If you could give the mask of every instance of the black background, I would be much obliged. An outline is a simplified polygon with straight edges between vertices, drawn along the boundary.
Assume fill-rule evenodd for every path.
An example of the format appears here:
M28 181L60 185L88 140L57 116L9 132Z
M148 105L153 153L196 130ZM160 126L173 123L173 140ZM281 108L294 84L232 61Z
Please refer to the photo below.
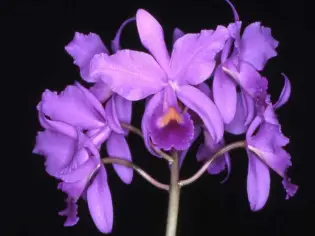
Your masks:
M64 51L64 46L71 41L76 31L85 33L94 32L100 35L107 46L122 22L135 14L138 8L144 8L157 18L164 27L167 42L170 46L173 27L178 27L187 32L196 32L206 28L213 28L219 24L226 25L234 20L230 7L223 0L167 1L96 1L25 1L1 1L1 27L2 89L3 103L1 116L9 122L2 122L4 138L9 143L2 142L3 161L1 166L3 177L1 195L2 199L1 222L4 236L28 235L32 236L69 235L102 235L93 224L84 201L80 201L79 208L80 221L76 226L68 228L63 227L64 219L57 214L64 208L64 194L56 189L57 182L46 174L43 165L43 158L32 154L36 133L39 127L35 108L44 89L59 90L80 79L78 69L72 62L72 58ZM232 175L226 184L219 184L225 175L213 176L205 175L194 184L183 189L181 195L178 231L179 236L202 235L289 235L315 233L313 224L314 182L313 172L314 155L308 151L307 133L311 132L307 127L312 94L306 92L307 87L311 86L307 71L304 62L312 58L305 40L312 37L313 32L306 29L305 23L306 7L304 1L268 0L233 0L244 25L258 20L272 28L272 34L280 43L278 48L279 56L268 63L264 72L269 79L270 91L275 101L280 92L283 81L280 73L285 72L292 82L292 93L290 101L279 112L279 119L283 126L283 132L292 140L287 149L292 155L293 167L289 169L294 183L299 184L300 188L296 196L287 202L280 178L273 174L270 196L265 208L259 212L254 213L250 211L246 193L247 160L245 151L233 151L232 156ZM127 186L122 183L110 167L107 167L113 197L115 218L112 235L164 235L167 207L167 193L154 188L135 174L132 184ZM132 135L128 138L135 162L161 181L166 183L169 177L166 163L149 155L138 137ZM124 31L122 37L122 48L143 49L137 36L135 24L131 23ZM188 177L196 171L199 166L194 157L195 145L186 160L181 174L182 178ZM135 106L133 124L139 127L143 104Z

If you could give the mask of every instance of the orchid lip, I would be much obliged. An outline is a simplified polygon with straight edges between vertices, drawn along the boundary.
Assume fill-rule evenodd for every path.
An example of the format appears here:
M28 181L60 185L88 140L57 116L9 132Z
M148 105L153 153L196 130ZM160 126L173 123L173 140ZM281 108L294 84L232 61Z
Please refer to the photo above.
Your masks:
M176 109L172 107L171 106L163 116L159 118L157 123L158 127L162 128L169 124L170 122L174 121L180 124L183 123L183 120L180 113L178 113Z

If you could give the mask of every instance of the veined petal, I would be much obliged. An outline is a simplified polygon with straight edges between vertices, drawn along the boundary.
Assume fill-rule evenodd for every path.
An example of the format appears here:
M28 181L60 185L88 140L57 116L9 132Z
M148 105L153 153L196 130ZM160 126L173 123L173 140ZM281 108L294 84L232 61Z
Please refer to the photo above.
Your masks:
M112 90L128 100L134 101L142 99L161 90L166 85L164 81L165 77L165 73L164 72L153 58L153 57L148 54L141 52L129 50L120 50L115 54L110 56L103 54L96 55L92 60L90 70L91 76L98 75L106 75L101 78Z
M198 34L187 34L176 41L174 45L171 60L171 67L170 76L173 80L177 80L181 84L187 84L196 85L201 83L208 78L209 78L213 71L216 63L215 60L215 56L224 48L225 42L229 37L228 32L226 28L222 26L218 26L215 31L211 30L203 30Z
M36 139L36 143L34 148L33 153L45 156L46 161L45 162L46 170L50 175L55 177L59 177L61 172L68 166L71 161L75 151L76 145L76 140L70 137L60 133L49 130L46 130L42 132L38 132Z
M185 85L180 87L177 91L177 95L180 100L189 108L196 112L203 121L206 127L209 131L212 137L214 138L215 142L220 142L218 141L222 139L224 131L224 127L222 119L220 114L214 103L203 93L195 87L189 85Z
M179 29L180 28L175 28L173 32L173 36L172 40L173 44L175 43L177 39L182 38L180 37L184 36L184 32Z
M136 17L131 17L124 21L118 30L114 39L114 40L111 41L111 48L113 52L114 53L116 53L119 49L120 51L120 38L122 31L126 26L129 23L136 20Z
M104 126L105 119L104 118L104 110L99 102L88 90L77 84L73 86L71 85L66 87L64 91L59 94L46 90L42 96L42 100L38 106L39 111L45 115L50 117L50 119L60 121L79 127L83 129L89 129L96 128Z
M107 152L109 156L121 158L126 160L131 161L131 154L128 143L127 142L124 136L120 134L112 133L106 143L107 147ZM133 169L120 165L114 164L113 166L116 172L123 182L127 184L130 184L132 180L133 176Z
M114 94L107 102L105 108L106 115L106 119L110 128L115 132L121 134L125 133L121 126L119 121L118 118L116 110L116 106L114 97L120 95Z
M87 200L90 213L94 222L99 230L103 233L110 233L112 229L113 221L113 209L111 193L107 181L107 175L104 166L101 166L98 173L87 190Z
M92 94L102 103L103 103L111 97L113 93L112 92L108 85L107 85L101 80L99 80L89 89Z
M214 101L221 114L223 120L225 124L229 124L233 119L235 115L236 112L237 102L236 85L234 81L223 71L221 67L218 67L215 72L214 78L213 81L213 93Z
M277 52L274 50L278 47L278 42L272 37L270 28L261 26L261 22L255 22L246 27L242 36L242 41L241 58L245 61L251 64L258 70L262 70L269 59L276 56ZM259 47L256 46L259 45Z
M145 108L141 123L141 127L144 139L144 142L147 149L152 155L159 157L156 153L152 148L151 145L150 134L149 129L150 121L152 118L154 112L157 108L157 107L163 103L163 99L164 91L159 91L161 92L156 93L148 102Z
M285 83L282 90L280 95L278 101L273 105L274 109L277 109L284 105L288 100L290 96L291 92L291 84L289 80L286 75L282 73L283 77L284 75Z
M143 9L138 9L136 16L136 20L139 36L142 43L144 47L148 49L166 73L169 69L169 56L166 45L165 45L163 29L157 20L149 13Z
M87 81L91 81L92 80L89 76L89 66L90 62L94 55L101 53L105 53L108 54L108 50L107 49L98 35L93 33L90 33L87 35L80 33L76 32L74 38L65 48L66 51L72 56L74 60L74 64L75 64L80 67L80 72L83 79Z
M269 168L258 158L255 155L248 151L248 158L249 162L248 165L247 188L247 192L251 210L253 211L257 211L263 208L268 199L270 188L270 177Z

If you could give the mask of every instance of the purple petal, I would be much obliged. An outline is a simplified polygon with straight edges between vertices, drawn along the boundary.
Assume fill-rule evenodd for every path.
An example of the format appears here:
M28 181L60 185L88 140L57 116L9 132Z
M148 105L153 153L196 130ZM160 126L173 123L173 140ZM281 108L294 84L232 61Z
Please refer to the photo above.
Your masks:
M93 144L94 145L99 149L100 149L102 144L107 140L112 131L112 129L108 126L107 125L104 127L99 129L91 130L87 132L88 137L90 138Z
M235 115L236 112L237 102L236 85L234 81L223 71L221 67L218 67L215 72L213 82L213 93L214 101L221 114L223 120L225 124L229 124L233 119Z
M242 59L247 62L251 64L258 70L262 70L269 59L277 55L276 49L278 45L278 41L273 38L271 34L271 29L266 27L261 26L261 22L255 22L246 27L242 36L242 47L241 51ZM259 45L259 47L256 46Z
M116 53L119 49L120 51L120 39L122 31L126 26L129 23L136 20L136 18L135 17L131 17L124 21L118 30L114 39L114 40L111 41L111 48L114 53Z
M33 153L45 156L46 161L45 162L46 171L51 175L56 177L60 176L60 173L68 166L71 161L75 151L76 145L76 140L72 138L57 132L55 132L48 130L42 132L38 132L36 139L36 143L34 148Z
M38 110L48 116L53 120L62 121L71 125L77 126L83 129L89 129L96 128L104 126L104 114L105 116L104 110L98 100L86 89L77 84L74 86L70 85L65 88L59 95L55 92L52 92L48 90L45 91L42 96L42 100L38 106Z
M278 101L273 105L274 109L277 109L284 105L288 100L290 96L291 92L291 84L289 80L285 74L281 74L284 76L285 82L285 83L282 90L280 95Z
M239 16L234 6L229 0L225 0L229 5L231 7L234 17L234 21L239 21Z
M220 114L214 103L203 93L199 90L189 85L181 86L177 92L178 98L189 108L198 114L203 121L205 126L212 136L217 143L222 139L224 131L224 127L222 119Z
M237 100L236 111L235 115L233 119L230 123L225 125L225 130L230 133L235 135L239 135L246 132L248 126L246 124L246 120L247 116L246 111L246 104L244 100L246 95L245 95L241 92L242 93L237 93ZM254 104L251 105L254 107Z
M113 133L112 133L108 140L106 144L107 146L107 152L109 156L121 158L130 161L132 161L130 150L125 138L124 135ZM127 184L130 184L132 180L133 176L133 169L120 165L114 164L113 166L116 172L123 182Z
M272 169L284 179L283 184L287 192L287 198L293 196L296 192L298 187L295 185L290 183L290 179L287 177L286 173L287 169L291 166L291 158L289 154L283 148L283 146L288 145L289 139L283 135L280 129L279 125L272 124L264 122L260 127L258 131L255 135L251 137L248 134L247 139L247 144L255 149L259 156L264 162L267 165Z
M98 35L93 33L90 33L87 35L80 33L76 32L74 38L65 48L68 53L72 56L74 60L74 64L75 64L80 67L80 72L83 79L87 81L91 81L91 78L89 78L89 66L90 62L94 55L101 53L108 53L107 49Z
M69 227L67 226L72 226L76 225L79 219L77 216L78 207L76 203L71 197L67 197L66 202L67 206L64 210L59 212L60 217L61 216L65 216L67 217L65 222L64 225L64 226Z
M184 32L179 29L180 28L175 28L173 32L173 36L172 39L173 45L175 43L177 39L182 38L180 37L184 36Z
M213 94L209 87L206 83L202 83L196 86L196 87L208 97L213 100Z
M204 144L200 145L197 152L196 157L198 161L206 161L210 159L215 153L225 145L223 140L222 139L219 143L215 143L208 131L204 131ZM218 174L224 170L228 166L226 165L230 158L228 153L225 153L219 157L213 162L212 162L208 168L208 173L211 174Z
M116 107L116 113L119 121L124 123L129 124L131 123L132 113L132 102L131 102L120 96L116 95L114 98Z
M181 168L185 158L192 145L196 140L199 136L201 132L201 127L199 126L194 126L194 136L191 142L189 147L180 153L179 160L180 168Z
M222 26L218 26L215 31L211 30L203 30L198 34L187 34L176 41L174 45L171 60L171 67L170 78L177 81L182 84L187 84L196 85L201 83L208 78L209 78L213 71L216 63L215 56L224 48L225 42L229 37L228 32L226 28Z
M164 91L162 91L157 93L148 101L148 102L145 108L145 109L141 123L141 127L144 139L144 142L147 149L152 155L159 157L154 151L151 146L150 134L148 128L149 126L154 112L157 108L157 107L163 103L163 97Z
M250 152L248 152L248 157L249 161L248 165L247 188L247 192L251 210L253 211L257 211L263 208L268 199L270 188L270 175L268 167L258 158L253 154Z
M98 173L89 187L87 191L87 200L90 213L94 222L99 230L103 233L110 233L112 229L113 221L113 209L111 193L107 181L107 175L104 167L102 165Z
M232 47L234 41L233 38L231 38L227 40L224 47L223 48L221 55L221 63L223 63L227 60L230 55Z
M193 123L188 112L182 113L180 114L181 111L177 110L177 111L181 116L181 122L171 121L163 127L161 127L160 122L161 118L165 115L163 110L163 106L161 105L157 107L152 115L148 128L153 144L162 149L168 151L173 148L177 150L183 150L187 149L190 145L194 135L194 128Z
M90 70L92 76L99 75L103 75L102 80L114 91L128 100L136 101L144 98L161 90L165 85L165 74L164 72L153 58L153 57L148 54L141 52L129 50L122 50L111 56L104 54L96 55L92 60Z
M47 119L43 113L41 111L41 105L40 103L37 107L37 108L39 111L39 117L38 115L39 121L40 123L43 128L51 130L65 135L70 137L74 139L77 139L77 129L74 127L63 122L58 121L54 121Z
M113 93L112 92L108 85L107 85L101 80L99 80L89 89L92 94L102 103L103 103L111 97Z
M121 126L116 112L116 106L114 97L118 96L120 95L114 94L107 102L105 108L106 115L106 119L110 128L115 132L121 134L125 133Z
M153 56L163 69L167 72L169 69L169 55L165 43L164 39L164 35L162 27L156 19L149 13L142 9L138 9L136 16L136 20L139 36L142 43L144 47L150 51Z

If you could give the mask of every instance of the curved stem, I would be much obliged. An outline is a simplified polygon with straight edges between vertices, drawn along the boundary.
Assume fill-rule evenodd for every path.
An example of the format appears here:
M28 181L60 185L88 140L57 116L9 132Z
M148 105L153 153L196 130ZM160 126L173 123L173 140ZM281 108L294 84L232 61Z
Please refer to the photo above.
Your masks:
M103 164L117 164L122 165L127 167L132 168L146 180L153 185L158 188L164 190L168 191L169 189L169 185L163 184L156 180L146 172L142 169L133 163L127 160L114 157L107 157L102 159Z
M174 160L172 164L171 165L171 173L170 186L169 197L168 210L167 223L166 232L166 236L176 236L177 222L179 207L180 192L179 179L179 171L180 167L179 166L179 162L178 153L174 151L173 156Z
M179 185L182 186L188 185L196 181L208 168L216 159L225 153L237 148L245 148L246 146L246 141L240 141L233 143L226 146L221 149L217 152L206 162L204 164L194 175L187 179L183 180L179 182Z
M158 149L152 144L151 145L152 149L159 155L163 158L165 159L170 163L172 163L174 161L173 157L162 151ZM129 124L123 123L121 123L121 125L122 127L127 129L131 132L136 134L142 138L143 138L143 134L142 134L141 130Z

